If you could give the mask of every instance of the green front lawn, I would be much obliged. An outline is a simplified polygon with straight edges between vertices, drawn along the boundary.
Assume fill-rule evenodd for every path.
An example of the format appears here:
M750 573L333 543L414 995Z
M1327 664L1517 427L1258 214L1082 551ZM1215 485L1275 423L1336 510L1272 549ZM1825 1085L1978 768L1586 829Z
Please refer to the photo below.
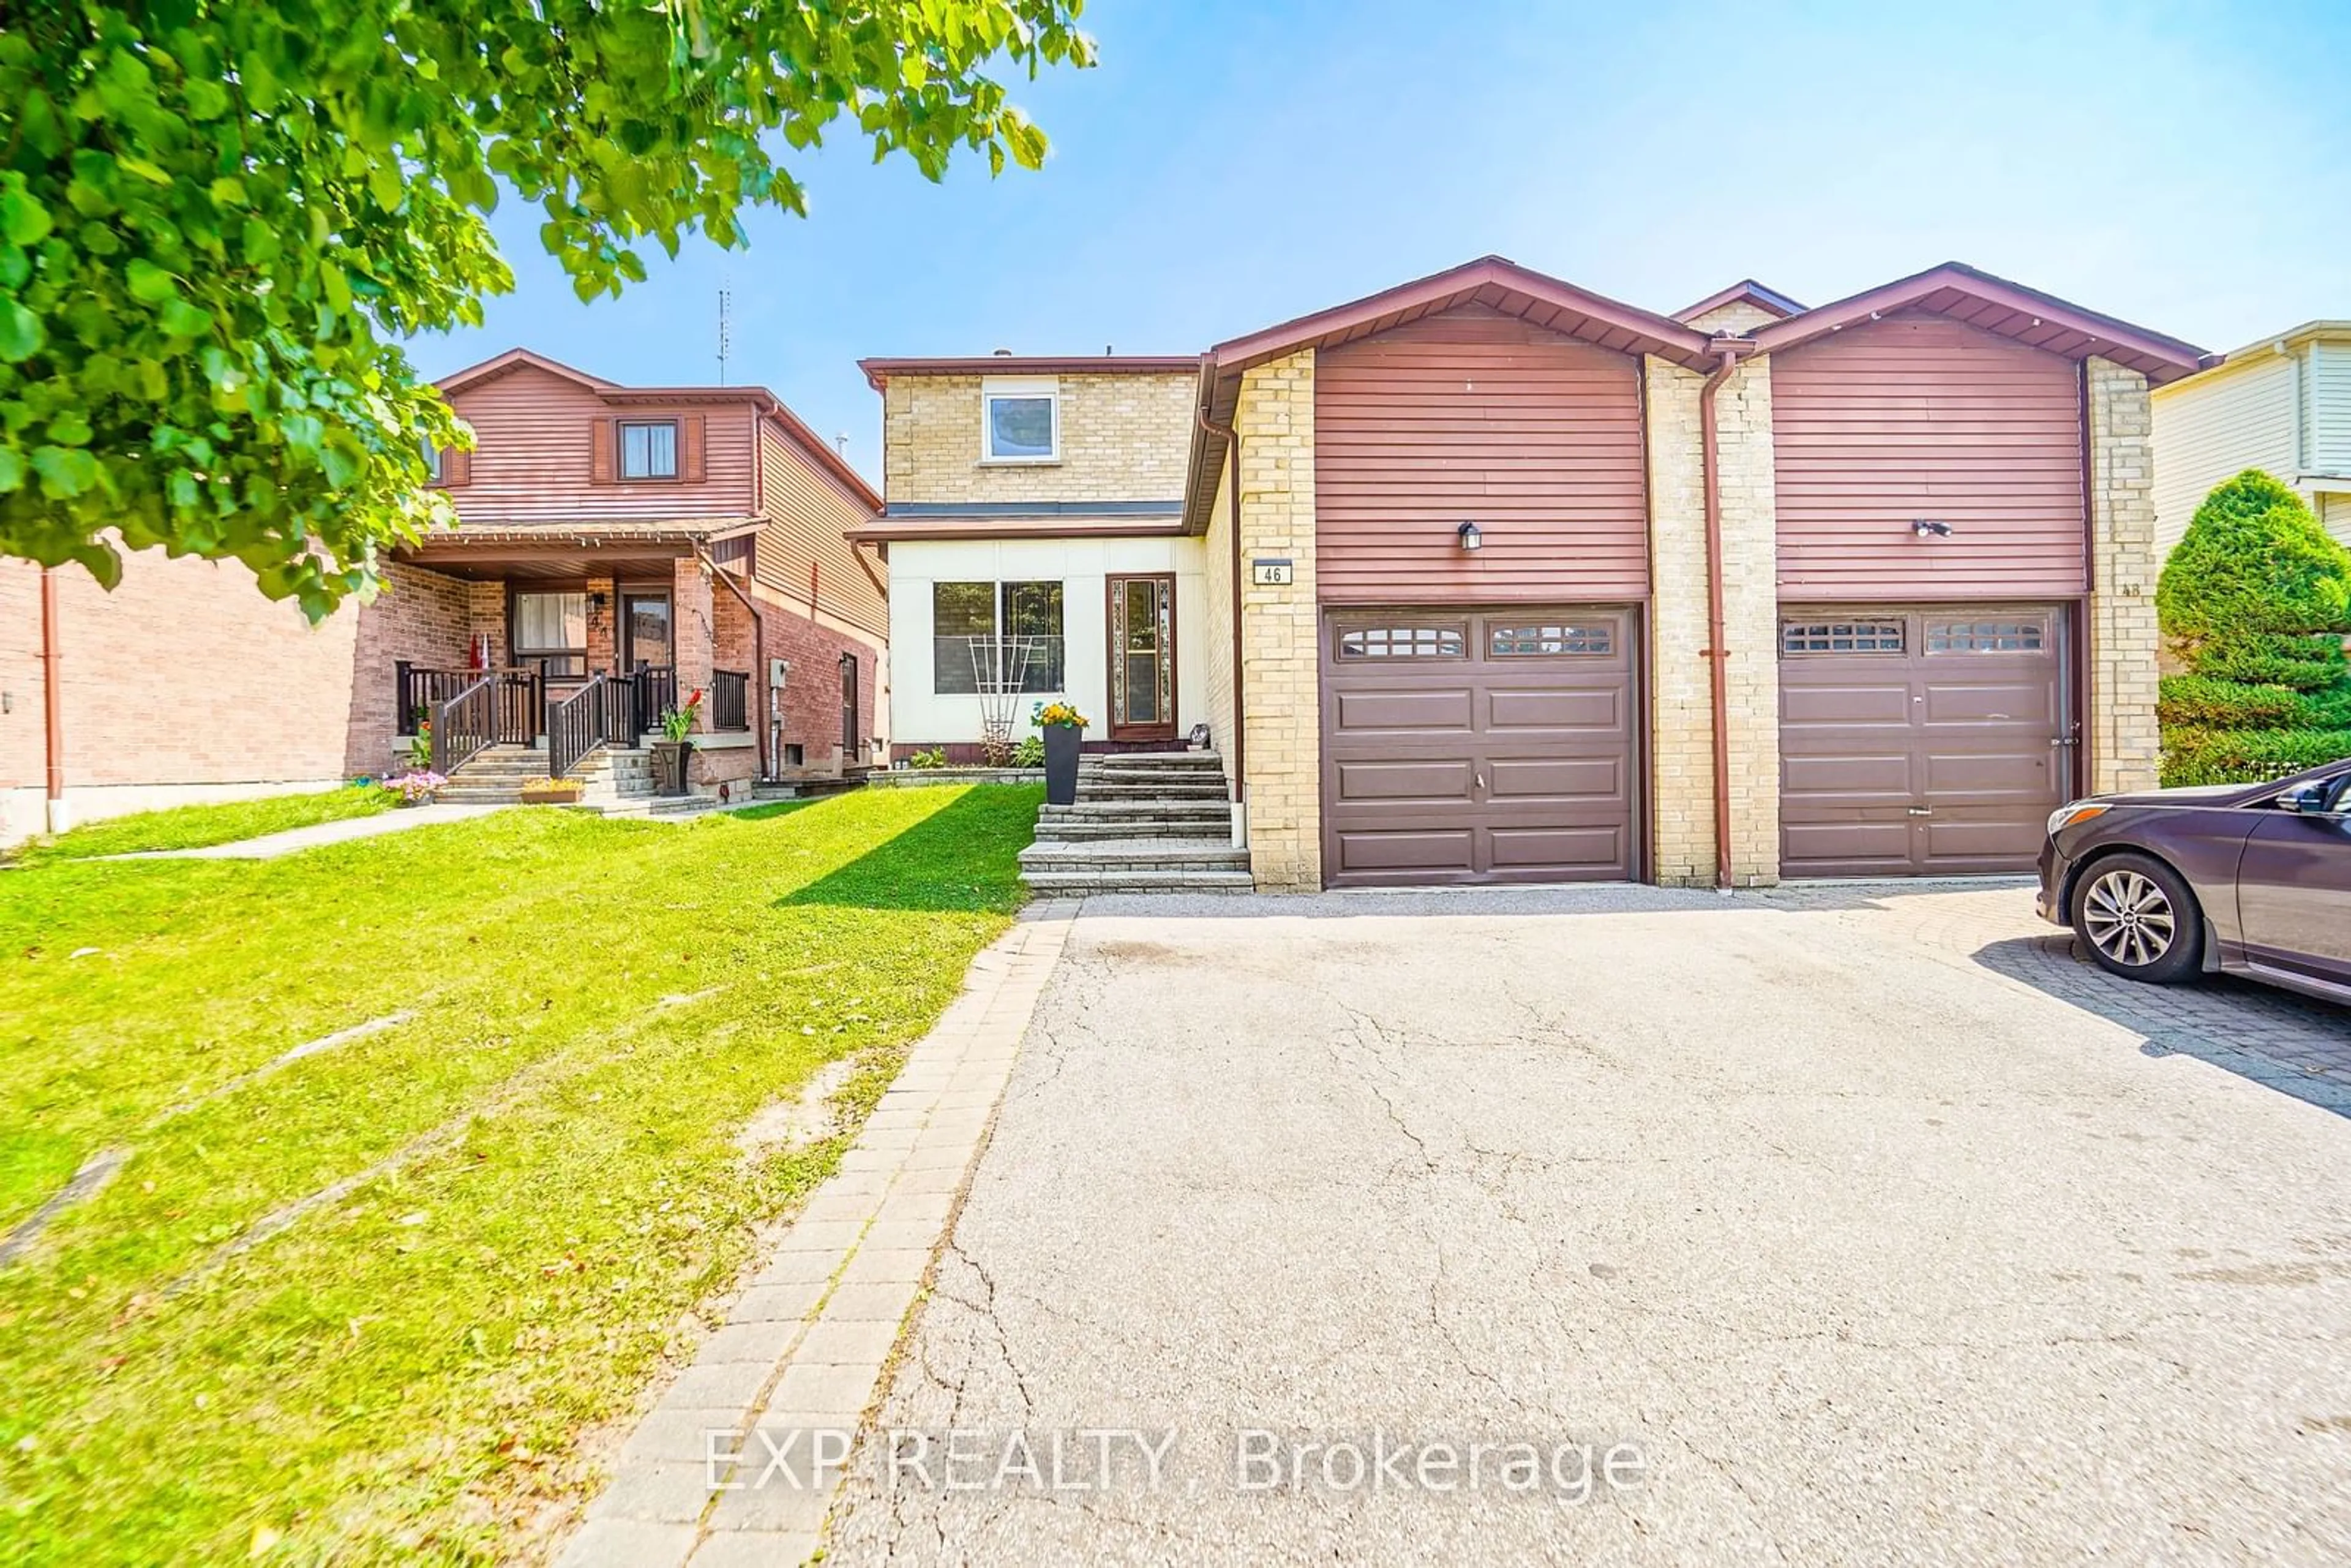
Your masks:
M28 862L95 857L140 852L206 847L322 822L374 815L392 807L392 794L381 788L348 786L335 789L217 804L180 807L103 820L23 847L17 857Z
M686 824L611 821L558 810L517 810L259 862L46 862L0 875L0 1233L26 1219L101 1150L131 1151L110 1186L56 1218L0 1284L0 1561L45 1563L488 1561L515 1551L593 1479L582 1430L628 1417L685 1312L738 1276L755 1223L788 1207L831 1168L838 1141L747 1158L734 1139L753 1113L845 1054L868 1064L851 1082L865 1097L956 991L970 956L1007 926L1040 791L988 787L872 791ZM400 1013L404 1022L280 1064L295 1046Z

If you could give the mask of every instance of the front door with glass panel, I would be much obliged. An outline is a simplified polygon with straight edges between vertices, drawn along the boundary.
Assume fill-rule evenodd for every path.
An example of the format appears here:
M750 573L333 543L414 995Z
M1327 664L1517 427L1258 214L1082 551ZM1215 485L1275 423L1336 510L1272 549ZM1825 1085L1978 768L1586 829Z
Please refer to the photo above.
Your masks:
M1170 739L1176 733L1175 630L1174 576L1154 575L1109 578L1110 731L1112 738L1121 740Z
M646 667L667 669L674 664L672 601L668 592L630 592L622 594L621 659L622 670L631 672Z

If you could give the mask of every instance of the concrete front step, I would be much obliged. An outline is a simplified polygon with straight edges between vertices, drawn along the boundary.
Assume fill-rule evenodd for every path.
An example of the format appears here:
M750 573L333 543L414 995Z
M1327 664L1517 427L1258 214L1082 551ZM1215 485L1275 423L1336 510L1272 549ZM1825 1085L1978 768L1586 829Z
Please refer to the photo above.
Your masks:
M1040 821L1033 835L1037 842L1080 842L1120 839L1174 839L1229 843L1229 823L1199 820L1181 821L1121 818L1092 821Z
M1040 807L1040 818L1046 820L1072 816L1081 817L1165 815L1228 818L1231 804L1220 797L1158 794L1124 796L1110 799L1081 795L1073 803L1066 806L1049 804Z
M1041 872L1024 873L1024 882L1032 891L1045 895L1071 896L1106 894L1164 893L1246 893L1253 890L1253 880L1248 871L1155 870L1105 870L1075 872Z
M1117 872L1181 870L1247 870L1248 852L1232 848L1223 840L1164 838L1125 838L1081 841L1039 841L1021 851L1019 859L1024 876L1036 873Z
M1221 779L1202 779L1196 781L1184 779L1079 779L1077 788L1078 800L1123 800L1163 794L1170 800L1225 800L1225 780Z

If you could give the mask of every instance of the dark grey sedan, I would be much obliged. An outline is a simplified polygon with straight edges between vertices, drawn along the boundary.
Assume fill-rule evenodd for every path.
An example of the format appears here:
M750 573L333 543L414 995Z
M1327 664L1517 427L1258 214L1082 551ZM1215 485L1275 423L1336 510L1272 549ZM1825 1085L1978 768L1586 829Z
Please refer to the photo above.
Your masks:
M2039 912L2046 920L2075 929L2098 964L2115 974L2154 983L2175 983L2201 973L2231 972L2337 1001L2351 1002L2351 758L2281 781L2095 796L2069 803L2052 815L2040 861Z

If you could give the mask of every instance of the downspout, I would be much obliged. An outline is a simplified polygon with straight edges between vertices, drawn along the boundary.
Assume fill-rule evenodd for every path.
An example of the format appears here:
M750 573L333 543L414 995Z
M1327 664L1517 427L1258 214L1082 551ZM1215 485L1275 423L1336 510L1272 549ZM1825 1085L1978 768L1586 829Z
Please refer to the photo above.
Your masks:
M66 831L65 780L62 726L61 661L58 638L58 602L54 570L44 566L41 571L41 609L46 762L46 830L52 834Z
M1709 672L1712 721L1712 787L1717 889L1727 892L1734 885L1730 838L1730 752L1728 734L1727 642L1717 392L1736 368L1740 347L1719 343L1719 366L1708 375L1699 392L1707 565Z
M754 621L756 669L752 676L758 713L755 733L755 747L758 754L759 779L775 779L768 749L772 720L771 706L772 695L768 681L768 663L764 613L727 572L721 569L698 539L692 542L692 549L706 573L721 582L742 603Z
M1242 609L1243 600L1241 571L1241 440L1236 428L1216 424L1208 416L1206 392L1196 416L1200 428L1228 442L1231 467L1230 514L1230 601L1233 733L1230 739L1233 759L1233 790L1235 802L1245 807L1247 800Z

